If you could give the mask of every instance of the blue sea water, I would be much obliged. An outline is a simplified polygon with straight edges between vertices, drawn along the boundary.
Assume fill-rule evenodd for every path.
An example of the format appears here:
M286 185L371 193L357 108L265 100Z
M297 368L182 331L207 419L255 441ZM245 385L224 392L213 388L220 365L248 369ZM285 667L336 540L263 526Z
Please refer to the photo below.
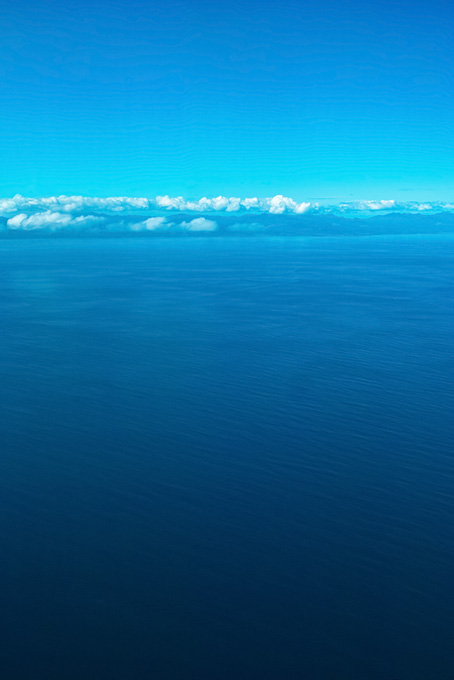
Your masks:
M452 680L454 665L454 540L453 235L353 238L33 239L0 242L0 393L1 677L7 680L169 680Z

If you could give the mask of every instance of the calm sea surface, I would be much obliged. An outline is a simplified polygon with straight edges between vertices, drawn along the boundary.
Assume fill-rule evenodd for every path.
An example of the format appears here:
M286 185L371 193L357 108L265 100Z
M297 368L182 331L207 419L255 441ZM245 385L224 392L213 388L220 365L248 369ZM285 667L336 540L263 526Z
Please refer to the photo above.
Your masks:
M0 242L0 540L1 677L10 680L452 680L454 669L454 390L453 386L454 330L454 236L335 238L49 239Z

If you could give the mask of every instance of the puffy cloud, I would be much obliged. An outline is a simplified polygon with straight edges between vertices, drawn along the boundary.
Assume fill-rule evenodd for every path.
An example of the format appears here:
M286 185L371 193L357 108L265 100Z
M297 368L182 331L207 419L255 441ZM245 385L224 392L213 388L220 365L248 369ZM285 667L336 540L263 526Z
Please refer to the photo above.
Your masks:
M281 214L286 211L300 214L308 210L311 204L307 202L298 203L291 198L285 197L282 195L277 195L270 199L267 199L269 207L269 212L275 214Z
M57 212L46 211L41 213L36 213L28 216L24 213L17 214L6 222L9 229L19 229L30 230L39 229L43 227L56 228L67 226L72 220L71 215Z
M216 230L218 225L215 221L200 217L194 219L190 221L172 222L167 221L165 217L159 216L161 217L152 217L142 221L129 223L129 228L133 231L163 231L165 230L169 232L188 231L195 232L212 231Z
M212 201L213 209L217 211L221 211L225 209L228 209L229 201L226 197L220 196L217 197L212 199Z
M366 201L362 202L362 206L366 209L373 210L382 210L391 209L395 207L395 200L380 200L378 201Z
M337 209L340 213L346 212L359 212L368 211L391 210L396 209L396 204L395 200L390 199L385 200L367 200L345 203L341 203L337 206L329 206L329 211L334 213Z
M7 224L8 229L15 230L25 230L29 231L39 229L45 229L54 230L70 226L71 225L76 228L91 225L105 221L105 218L101 216L90 215L73 217L69 214L65 214L58 212L49 211L39 212L28 216L24 213L20 213L8 219Z
M161 227L165 226L166 221L164 217L153 217L140 222L131 224L131 229L134 231L145 231L143 230L153 231Z
M0 215L5 215L16 212L20 207L19 203L16 199L16 197L8 199L0 199Z
M155 205L159 208L183 210L185 202L182 196L178 197L172 198L167 195L163 196L158 196L154 199Z
M196 218L188 222L183 221L177 226L191 232L209 231L213 231L217 229L217 222L201 217L200 218Z
M252 208L252 209L260 207L260 203L258 198L256 197L252 197L254 198L245 198L242 202L243 206L248 210Z

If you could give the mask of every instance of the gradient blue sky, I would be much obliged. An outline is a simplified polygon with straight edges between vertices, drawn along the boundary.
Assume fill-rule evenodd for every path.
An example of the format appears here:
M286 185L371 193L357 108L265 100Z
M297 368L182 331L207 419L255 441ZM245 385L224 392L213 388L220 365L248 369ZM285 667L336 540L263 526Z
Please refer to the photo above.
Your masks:
M281 192L298 200L392 198L400 200L451 200L454 196L454 4L445 0L364 3L358 0L278 1L152 1L21 0L1 3L0 92L0 195L148 195L165 194L198 197L205 195L269 196Z

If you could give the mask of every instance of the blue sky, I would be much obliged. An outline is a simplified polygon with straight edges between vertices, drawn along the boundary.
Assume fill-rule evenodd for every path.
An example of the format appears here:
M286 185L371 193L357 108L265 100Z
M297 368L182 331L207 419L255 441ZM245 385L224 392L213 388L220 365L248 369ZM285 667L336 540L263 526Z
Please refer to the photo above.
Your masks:
M302 1L220 2L54 1L20 1L2 4L0 63L0 196L41 196L62 194L151 196L165 194L196 198L203 196L293 196L297 201L324 200L331 202L356 199L447 200L454 199L454 5L444 0L417 2Z

